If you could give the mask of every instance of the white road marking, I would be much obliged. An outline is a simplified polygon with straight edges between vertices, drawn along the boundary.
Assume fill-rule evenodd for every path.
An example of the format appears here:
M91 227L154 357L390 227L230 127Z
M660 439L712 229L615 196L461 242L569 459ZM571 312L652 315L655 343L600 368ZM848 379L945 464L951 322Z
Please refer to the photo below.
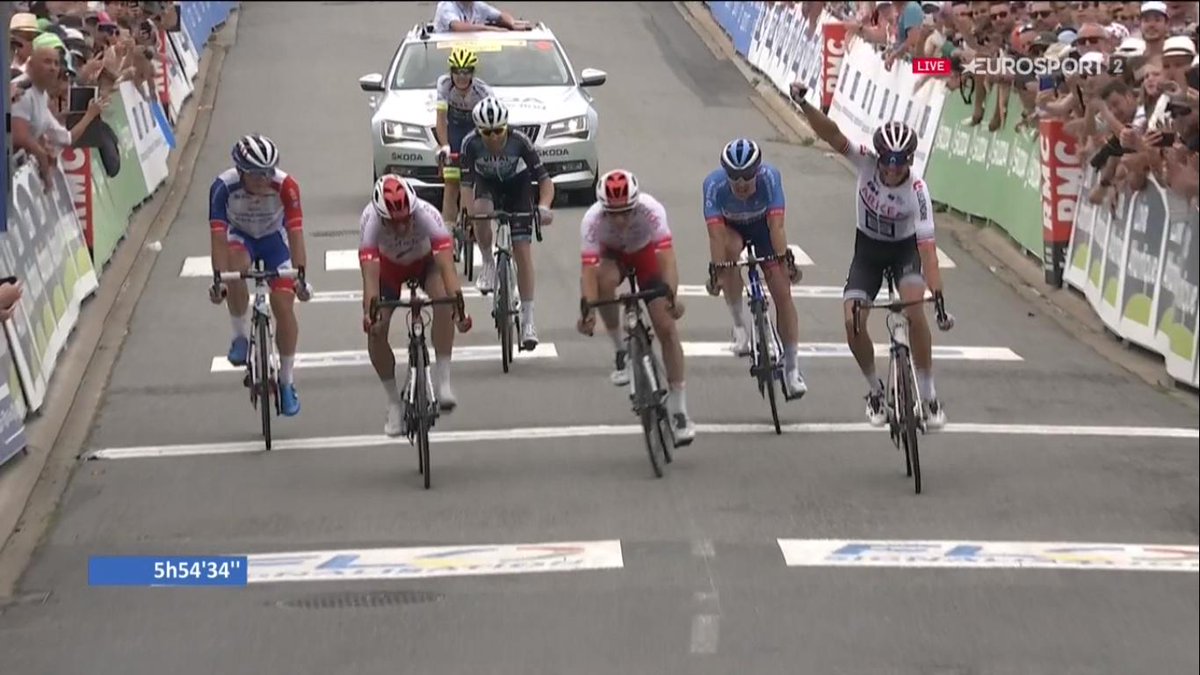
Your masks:
M1200 547L1193 545L1176 545L1055 542L865 540L778 539L787 566L929 568L1023 569L1108 570L1200 572Z
M339 367L357 367L371 364L367 350L347 350L324 352L297 352L293 368L304 369ZM452 357L455 362L493 360L500 360L500 345L480 345L478 346L455 346ZM514 351L515 360L550 359L559 357L554 343L539 343L534 351ZM225 356L212 357L210 372L245 372L245 366L232 366ZM398 364L408 363L407 349L394 349ZM436 354L430 349L431 361L436 362Z
M325 251L325 265L326 271L358 271L360 267L357 249L335 249ZM473 259L475 268L481 267L482 253L476 244ZM457 263L460 268L461 263Z
M190 256L185 259L180 272L180 277L212 277L213 269L211 257L207 256Z
M787 246L792 253L796 266L813 266L814 262L808 254L798 245L791 244ZM743 249L739 257L739 262L745 262L747 259L747 251Z
M698 614L693 617L690 645L690 653L700 655L710 655L716 652L719 634L719 617L711 614Z
M248 555L248 583L346 580L401 579L612 569L624 568L620 540L492 545L463 545L457 546L287 552Z
M801 285L792 287L792 294L794 299L842 299L843 288L839 286L809 286ZM316 303L361 303L361 290L348 290L346 291L316 291L309 302ZM678 289L678 295L682 297L709 297L715 300L720 298L708 294L703 284L679 284ZM478 289L472 285L463 285L464 298L492 297L482 295ZM418 290L418 296L424 298L428 297L422 290ZM926 297L932 297L932 293L926 291Z
M952 269L956 268L956 264L954 262L940 247L936 247L936 251L938 258L939 269Z
M1169 427L1074 426L1020 424L1015 425L964 423L951 423L937 433L965 434L1178 439L1194 442L1200 439L1200 429ZM434 431L430 433L431 444L546 440L583 437L640 435L643 431L640 425L629 424L473 430L467 431ZM95 450L87 455L87 459L126 459L255 453L264 450L260 439L234 442L122 447ZM290 439L274 438L272 453L284 450L328 450L408 445L408 440L379 435L336 436ZM882 433L886 431L863 423L809 423L780 425L783 433L839 434L854 433ZM698 434L774 434L774 426L765 424L697 424Z
M1010 349L1002 347L971 347L933 346L933 357L937 360L1004 361L1023 361L1021 357ZM682 342L683 356L700 358L715 357L733 357L730 342ZM852 357L848 346L842 343L799 343L798 348L799 358ZM876 356L886 356L890 345L878 342L875 346Z
M715 556L715 552L712 541L708 539L697 539L692 542L692 554L697 557L706 559L710 559Z

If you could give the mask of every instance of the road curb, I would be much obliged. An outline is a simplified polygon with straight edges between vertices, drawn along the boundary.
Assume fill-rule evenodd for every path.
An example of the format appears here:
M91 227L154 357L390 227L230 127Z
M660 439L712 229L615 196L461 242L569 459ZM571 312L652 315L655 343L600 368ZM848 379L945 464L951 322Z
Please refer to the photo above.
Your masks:
M1045 283L1042 265L1031 258L1008 236L990 223L976 224L949 211L935 215L938 228L947 232L958 246L1024 299L1034 305L1061 328L1087 345L1100 355L1192 409L1200 411L1200 397L1176 386L1166 374L1161 357L1140 351L1112 336L1084 299L1068 288L1053 288ZM809 125L786 97L736 53L729 39L702 2L676 2L675 7L718 58L733 63L755 90L759 100L752 101L781 132L800 139L802 143L813 143L816 138ZM844 158L830 151L825 154L854 176L854 167Z
M215 32L202 58L194 88L197 93L193 104L185 110L175 131L179 146L168 159L168 176L165 186L134 214L129 230L104 272L101 285L83 309L79 323L49 389L43 414L27 423L28 453L0 476L0 582L0 601L10 597L40 542L76 466L79 452L88 434L128 330L129 321L159 256L145 246L148 241L160 241L169 232L190 186L196 159L207 133L226 52L236 39L239 11L235 8L222 28Z

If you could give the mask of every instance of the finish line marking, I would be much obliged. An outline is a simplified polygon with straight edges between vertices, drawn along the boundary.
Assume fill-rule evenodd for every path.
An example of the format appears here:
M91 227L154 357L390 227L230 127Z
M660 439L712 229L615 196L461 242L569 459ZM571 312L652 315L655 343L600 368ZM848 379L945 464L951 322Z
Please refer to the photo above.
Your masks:
M520 544L387 548L248 554L247 583L310 582L349 580L408 579L614 569L623 568L623 555L620 540Z
M371 364L367 350L348 350L325 352L297 352L293 368L304 369L339 367L356 367ZM455 362L466 362L490 360L499 360L502 348L498 345L455 346L451 356ZM534 351L514 351L514 360L553 359L559 357L554 343L539 343ZM224 355L211 358L210 373L227 372L245 372L245 366L233 366ZM398 363L404 364L408 362L407 348L393 350ZM436 354L430 349L430 362L437 362Z
M829 299L842 300L843 288L839 286L809 286L802 285L792 287L792 295L794 300L807 299ZM361 290L347 290L345 291L318 291L313 294L310 303L361 303L362 295ZM721 296L709 296L703 284L680 284L677 289L677 294L682 297L707 297L717 300ZM463 285L464 298L492 297L482 295L478 289L471 285ZM418 297L429 298L422 290L418 289ZM932 293L926 291L926 298L932 297Z
M1001 569L1113 570L1133 571L1200 572L1200 547L1193 545L1120 544L1113 543L878 540L779 539L778 544L788 567L823 567Z
M936 434L977 434L1177 439L1194 442L1200 439L1200 429L1167 427L1078 426L1002 424L950 423ZM600 425L456 431L434 431L430 433L431 444L438 444L530 440L546 440L582 437L641 435L641 425L625 425ZM224 443L158 445L99 449L86 454L85 459L124 459L239 454L264 452L261 440ZM284 450L326 450L394 446L408 448L409 442L404 438L391 438L381 435L338 436L291 439L273 439L273 452ZM807 423L780 425L784 433L839 434L854 433L885 433L887 429L877 429L866 423ZM697 424L698 434L774 434L774 426L765 424Z
M934 345L932 355L935 360L1001 361L1024 361L1021 357L1010 349L1003 347L970 347L938 346ZM714 357L734 357L730 342L725 342L682 342L682 350L685 357L709 358ZM849 347L843 343L799 343L797 355L802 358L838 357L847 358L852 356ZM875 353L877 357L886 356L891 346L885 343L875 343Z

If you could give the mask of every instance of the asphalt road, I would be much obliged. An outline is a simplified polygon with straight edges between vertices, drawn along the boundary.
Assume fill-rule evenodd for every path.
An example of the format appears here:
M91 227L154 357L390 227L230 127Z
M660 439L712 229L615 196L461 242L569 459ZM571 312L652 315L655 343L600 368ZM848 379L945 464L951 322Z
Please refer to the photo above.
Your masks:
M140 673L623 673L1186 673L1198 670L1197 457L1195 437L1157 438L1132 428L1082 436L1071 424L1196 429L1195 413L1082 347L949 242L940 245L956 267L944 273L955 330L935 337L940 346L1010 349L1018 360L943 360L935 372L953 427L922 440L926 493L914 495L900 456L883 435L855 430L862 419L863 382L849 357L801 359L811 393L783 410L784 423L812 425L783 435L713 425L764 424L770 418L742 363L728 356L688 360L689 406L702 431L659 481L652 478L626 399L606 380L612 361L607 340L575 334L579 209L561 209L538 252L538 329L557 356L519 361L506 377L495 359L456 363L453 379L461 405L437 430L479 433L435 440L433 490L422 490L408 443L379 443L381 430L385 403L369 365L296 371L304 413L276 423L277 436L305 447L266 454L254 452L101 459L81 464L20 590L45 600L6 608L0 616L0 650L5 674ZM185 257L207 254L206 202L210 177L226 166L230 142L249 129L272 135L302 187L312 280L318 291L356 291L358 272L325 270L323 251L355 248L357 218L370 189L368 109L356 77L383 69L404 30L432 14L432 3L254 3L245 3L196 177L142 297L87 449L255 442L259 425L235 373L210 373L211 358L225 354L229 329L226 310L207 303L204 280L179 276ZM751 89L731 64L717 60L669 3L512 4L512 10L554 27L578 70L592 65L610 73L597 93L602 163L632 169L670 212L684 283L702 284L707 255L699 188L725 141L738 134L758 138L786 179L790 238L810 256L804 286L841 286L851 251L853 184L823 148L788 146L751 103ZM86 560L96 554L281 554L430 546L479 547L557 542L571 561L581 549L598 569L434 577L436 556L408 569L421 578L260 582L243 589L89 589ZM1022 569L1008 556L994 569L917 569L900 562L877 568L786 565L778 538L1154 544L1190 548L1191 571ZM301 309L301 352L365 349L357 302L309 304ZM681 327L686 342L725 342L729 321L721 300L693 297ZM798 301L803 342L841 343L840 303L815 297ZM482 300L474 299L476 326L458 345L494 345ZM259 558L259 569L294 569L329 557ZM530 427L573 427L552 438L531 438ZM496 561L487 548L448 557Z

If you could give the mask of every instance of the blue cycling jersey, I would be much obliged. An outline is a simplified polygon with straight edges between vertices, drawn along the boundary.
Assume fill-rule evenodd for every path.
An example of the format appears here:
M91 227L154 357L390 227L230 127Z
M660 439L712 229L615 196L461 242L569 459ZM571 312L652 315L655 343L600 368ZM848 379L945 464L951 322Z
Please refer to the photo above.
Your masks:
M785 207L785 199L780 172L774 167L765 163L760 166L756 179L756 190L747 200L741 200L734 196L728 176L722 168L716 169L706 177L703 188L704 198L704 216L707 223L725 224L735 226L766 224L767 215L783 214Z

